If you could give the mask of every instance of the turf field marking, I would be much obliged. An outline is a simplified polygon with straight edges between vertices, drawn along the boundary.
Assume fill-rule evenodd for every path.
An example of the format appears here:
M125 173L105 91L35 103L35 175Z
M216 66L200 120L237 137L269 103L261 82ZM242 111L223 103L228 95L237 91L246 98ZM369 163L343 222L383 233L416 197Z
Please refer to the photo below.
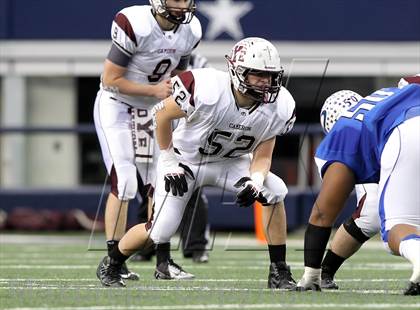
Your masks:
M6 244L30 244L33 246L26 246L24 251L37 251L39 248L33 244L47 244L49 247L54 246L79 245L88 247L90 237L83 234L73 236L69 236L57 234L40 235L22 234L2 234L1 243ZM215 245L226 247L233 247L243 246L255 248L265 248L256 239L254 236L235 236L231 233L227 234L218 234L215 239ZM371 239L367 243L363 245L363 249L379 249L383 250L383 241ZM288 241L288 246L303 249L304 242L303 238L290 238ZM105 241L102 234L99 234L94 236L96 241L94 245L100 248L103 247L105 253ZM177 234L174 239L174 244L179 239Z
M6 278L0 278L0 284L18 282L80 282L99 281L95 278L83 278L79 279L75 278L74 279L66 278L42 278L38 279L34 278L27 278L29 279L21 278L17 279L11 278L10 279ZM215 279L211 278L209 279L202 278L198 279L192 279L187 282L250 282L266 282L267 279L227 279L220 278L222 279ZM373 279L352 278L348 279L336 279L335 281L340 283L343 282L393 282L406 281L406 278L401 278L397 279L395 278L389 279L391 278Z
M345 308L368 309L395 309L396 305L399 308L420 308L420 303L399 305L386 303L381 304L211 304L183 305L161 306L114 306L111 308L118 310L132 310L136 309L145 310L180 310L187 309L185 310L203 309L207 310L212 309L259 309L288 308L300 309L301 308ZM4 310L42 310L46 309L51 310L56 310L60 309L67 310L108 310L110 306L92 306L90 307L61 307L57 308L53 307L33 308L9 308Z
M70 286L62 285L64 286L51 285L45 286L9 287L0 287L0 290L11 290L15 291L32 290L79 290L83 289L88 290L119 290L138 291L139 289L143 291L195 291L204 292L202 291L211 292L264 292L285 292L293 294L305 294L305 293L289 292L285 290L278 290L263 288L219 288L202 286L188 287L172 287L168 286L164 287L142 286L136 286L123 288L112 288L102 287L97 284L84 284L86 285ZM324 293L329 294L346 294L350 293L365 294L401 294L403 290L389 290L367 289L355 290L357 289L350 289L346 290L340 289L338 290L323 290ZM306 294L310 294L314 292L305 292Z
M353 270L387 270L391 269L396 270L407 270L411 269L411 265L408 263L402 262L400 263L376 263L350 264L346 265L346 269ZM96 269L96 265L22 265L11 264L9 265L0 265L0 269ZM193 265L183 265L183 268L188 269L213 269L216 267L211 264L207 265L199 265L201 266ZM236 268L240 268L238 269L255 270L266 269L268 263L260 266L242 266ZM290 262L289 265L296 269L303 269L303 262ZM149 269L153 268L149 265L140 265L133 268L134 270L139 269ZM216 269L222 269L231 270L235 267L224 265L218 265Z

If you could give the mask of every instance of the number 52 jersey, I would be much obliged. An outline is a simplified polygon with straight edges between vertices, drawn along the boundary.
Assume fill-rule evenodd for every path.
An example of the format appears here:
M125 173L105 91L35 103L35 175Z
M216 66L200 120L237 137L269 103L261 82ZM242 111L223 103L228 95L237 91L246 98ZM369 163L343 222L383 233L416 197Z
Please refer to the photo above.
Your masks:
M257 104L249 109L240 108L236 103L228 73L209 68L204 68L185 72L176 77L172 78L173 97L182 110L187 114L186 118L181 119L173 134L173 146L180 154L184 160L194 164L199 164L207 162L215 162L238 157L253 152L260 143L278 135L283 135L292 129L295 119L295 101L286 88L282 87L276 102L269 104Z

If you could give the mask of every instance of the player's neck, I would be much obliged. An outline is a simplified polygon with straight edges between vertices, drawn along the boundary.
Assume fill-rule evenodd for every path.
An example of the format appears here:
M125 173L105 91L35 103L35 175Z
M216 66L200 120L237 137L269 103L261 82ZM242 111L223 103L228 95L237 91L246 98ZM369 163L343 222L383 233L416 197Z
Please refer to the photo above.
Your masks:
M160 15L159 14L155 14L154 16L160 27L163 31L168 31L173 30L176 26L176 24L170 22L166 19Z
M255 102L254 100L242 94L236 90L233 89L235 100L237 104L240 108L248 109L254 106Z

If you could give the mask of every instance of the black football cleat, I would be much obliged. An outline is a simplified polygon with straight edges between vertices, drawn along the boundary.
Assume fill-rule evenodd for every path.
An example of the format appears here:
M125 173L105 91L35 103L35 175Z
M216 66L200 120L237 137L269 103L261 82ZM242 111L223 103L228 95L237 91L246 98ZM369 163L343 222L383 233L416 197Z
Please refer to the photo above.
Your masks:
M404 295L409 296L416 296L420 295L420 283L416 283L410 282L408 287L407 288L404 292Z
M177 264L171 259L168 259L170 260L161 263L156 267L154 275L156 279L163 280L167 280L178 279L176 280L192 279L196 276L183 270L182 267Z
M122 266L121 264L120 272L121 278L127 280L129 280L138 281L140 277L139 278L139 274L129 271L127 266L125 262Z
M284 262L276 262L270 264L268 280L268 288L275 289L295 290L296 283L292 276L289 266Z
M125 287L126 285L122 278L120 274L121 265L114 263L109 256L105 256L101 261L97 269L96 274L103 286L110 287Z
M327 289L332 290L330 289L335 289L335 290L339 288L337 284L334 280L334 279L331 275L324 273L322 273L321 276L321 288L323 289Z

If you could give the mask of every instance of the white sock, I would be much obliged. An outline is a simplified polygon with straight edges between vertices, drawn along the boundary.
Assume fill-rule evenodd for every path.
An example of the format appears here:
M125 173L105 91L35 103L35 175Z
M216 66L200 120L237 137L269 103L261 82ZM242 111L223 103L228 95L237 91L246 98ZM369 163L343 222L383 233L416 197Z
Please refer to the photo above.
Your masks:
M321 269L319 268L306 267L305 265L303 278L307 281L313 282L320 283L321 279Z
M400 243L399 249L400 255L410 261L413 266L413 273L410 279L411 282L416 283L420 283L420 238L411 238L413 239L408 239L401 242Z

